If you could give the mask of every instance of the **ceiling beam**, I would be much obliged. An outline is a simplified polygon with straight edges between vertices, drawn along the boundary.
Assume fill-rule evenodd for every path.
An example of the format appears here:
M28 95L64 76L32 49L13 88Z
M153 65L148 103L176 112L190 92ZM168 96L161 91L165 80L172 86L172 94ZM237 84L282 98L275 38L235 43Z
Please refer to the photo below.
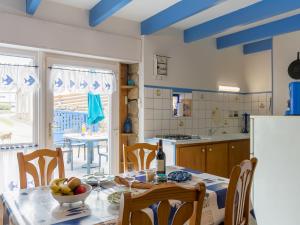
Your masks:
M206 22L195 26L185 30L184 33L184 42L188 43L221 33L233 27L252 23L275 16L293 10L300 8L300 1L296 0L265 0L233 12Z
M221 0L182 0L177 3L160 12L145 20L141 22L141 35L148 35L152 34L173 24L196 14L217 4Z
M30 15L34 15L34 14L39 6L41 2L41 0L26 0L26 13Z
M89 25L92 27L94 27L101 23L105 20L110 17L119 10L123 8L125 6L133 0L102 0L98 3L90 10L89 15Z
M264 40L260 41L258 41L253 43L245 44L243 47L243 51L244 55L255 53L268 50L272 50L272 38Z
M274 36L282 34L300 30L300 14L298 14L294 16L272 22L252 28L248 29L221 37L217 38L216 43L217 41L217 48L220 49L233 46L251 42L264 39L270 38Z

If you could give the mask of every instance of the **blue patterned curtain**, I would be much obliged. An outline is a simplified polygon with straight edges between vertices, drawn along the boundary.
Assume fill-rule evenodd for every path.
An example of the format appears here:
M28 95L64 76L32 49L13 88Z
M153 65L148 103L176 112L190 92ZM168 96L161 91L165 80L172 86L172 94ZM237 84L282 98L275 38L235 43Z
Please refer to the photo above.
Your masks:
M32 66L12 65L0 65L0 88L3 90L12 91L31 92L36 90L39 86L39 80L37 74L37 67Z
M88 70L74 69L67 67L51 67L52 71L51 73L54 91L56 93L70 93L74 92L79 93L77 92L86 93L91 92L95 94L101 94L106 93L110 94L115 91L116 85L115 76L112 71L92 70Z

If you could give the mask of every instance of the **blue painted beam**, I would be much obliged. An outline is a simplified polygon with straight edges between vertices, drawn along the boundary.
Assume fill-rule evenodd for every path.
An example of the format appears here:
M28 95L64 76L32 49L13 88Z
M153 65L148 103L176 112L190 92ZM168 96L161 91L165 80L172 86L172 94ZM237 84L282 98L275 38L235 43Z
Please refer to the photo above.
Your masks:
M26 0L26 13L30 15L34 15L34 14L39 6L41 2L41 0Z
M208 37L226 31L226 30L236 26L249 24L271 17L293 10L300 8L300 0L264 0L260 2L241 9L198 25L185 30L184 33L184 42L188 43Z
M217 38L216 43L217 41L217 48L220 49L233 46L251 42L264 39L270 38L274 36L282 34L296 31L300 30L300 14L298 14L294 16L272 22L252 28L248 29L221 37Z
M141 35L149 35L167 27L177 22L187 18L196 14L217 4L221 0L182 0L177 3L160 12L145 20L141 22Z
M119 10L125 6L133 0L102 0L92 8L89 13L89 25L92 27L94 27L101 23L105 20L110 17Z
M243 47L243 52L245 55L259 52L269 50L273 49L272 48L272 38L260 41L258 41L253 43L245 44Z

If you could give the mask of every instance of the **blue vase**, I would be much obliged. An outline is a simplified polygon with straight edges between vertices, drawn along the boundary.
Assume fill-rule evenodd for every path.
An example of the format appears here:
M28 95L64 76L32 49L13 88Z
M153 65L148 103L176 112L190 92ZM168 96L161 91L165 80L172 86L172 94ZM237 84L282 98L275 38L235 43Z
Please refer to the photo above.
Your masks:
M132 122L130 118L128 118L125 120L124 127L124 133L132 133Z

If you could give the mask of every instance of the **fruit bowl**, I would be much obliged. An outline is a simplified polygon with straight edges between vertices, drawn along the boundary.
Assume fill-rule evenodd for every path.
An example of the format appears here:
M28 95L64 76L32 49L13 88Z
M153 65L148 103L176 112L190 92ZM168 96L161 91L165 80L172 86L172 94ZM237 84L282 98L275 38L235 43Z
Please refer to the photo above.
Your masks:
M65 203L71 203L80 202L84 203L86 199L90 194L92 190L92 186L91 186L87 184L80 184L83 185L86 189L86 191L84 193L75 195L61 195L53 193L53 192L51 193L54 199L61 205Z

